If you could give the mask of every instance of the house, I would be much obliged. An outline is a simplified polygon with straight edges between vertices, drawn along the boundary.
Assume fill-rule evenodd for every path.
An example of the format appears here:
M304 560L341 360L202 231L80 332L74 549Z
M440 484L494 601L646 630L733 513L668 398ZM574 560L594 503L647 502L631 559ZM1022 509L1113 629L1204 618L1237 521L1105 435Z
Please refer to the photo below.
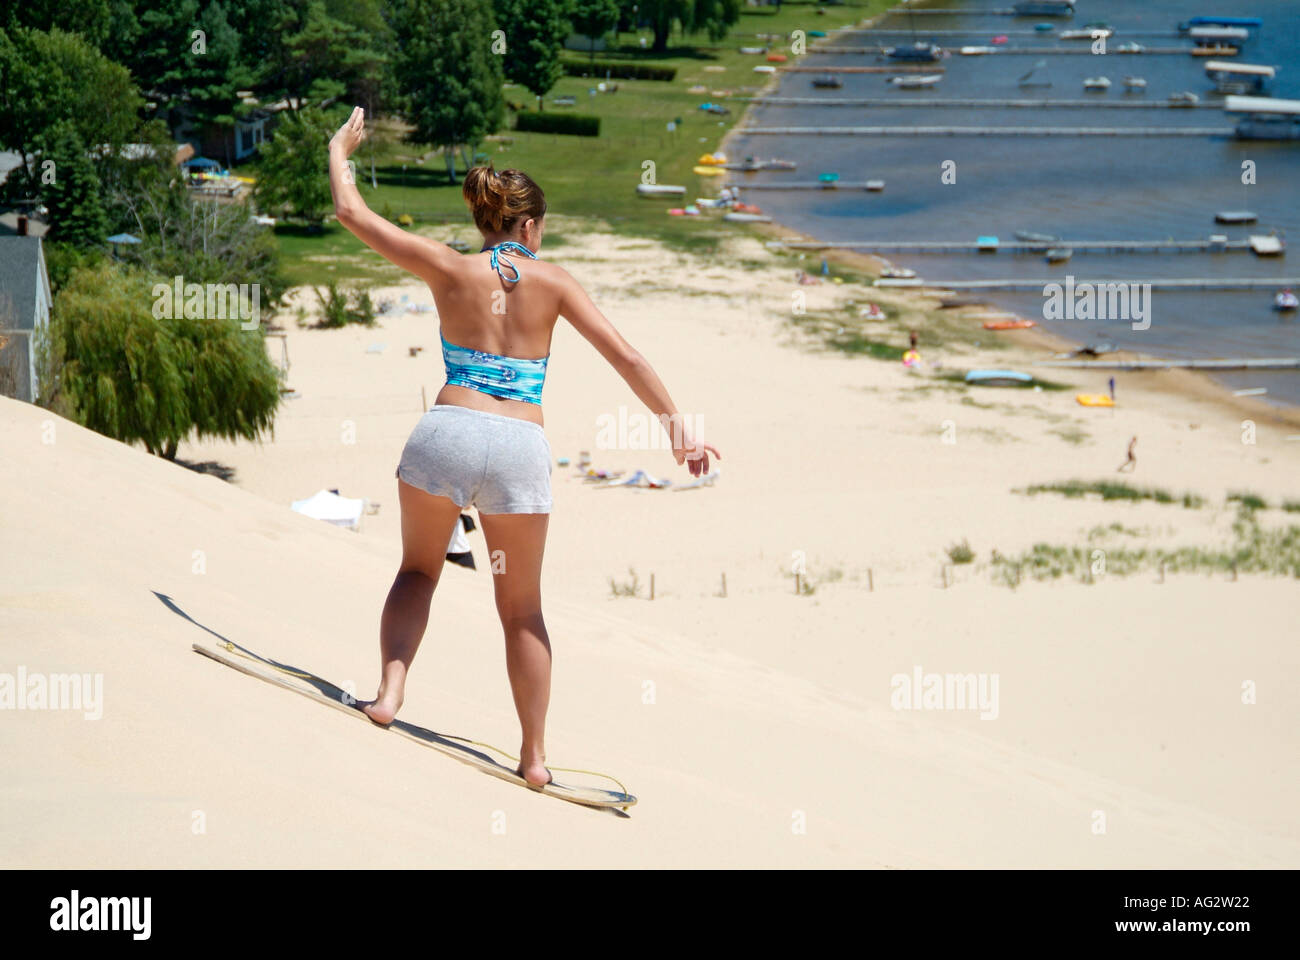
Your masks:
M36 335L47 332L52 298L41 238L32 236L0 237L0 393L26 402L35 402L39 393Z

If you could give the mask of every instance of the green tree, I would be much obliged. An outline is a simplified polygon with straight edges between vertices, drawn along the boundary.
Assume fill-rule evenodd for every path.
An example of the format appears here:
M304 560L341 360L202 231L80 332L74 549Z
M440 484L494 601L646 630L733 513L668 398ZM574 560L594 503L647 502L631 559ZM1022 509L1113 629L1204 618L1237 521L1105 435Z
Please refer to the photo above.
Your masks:
M287 211L290 215L300 217L315 227L319 226L333 203L328 178L328 143L334 131L323 111L311 108L296 115L284 115L270 140L260 145L259 175L254 190L254 200L263 211Z
M257 439L270 430L279 400L278 377L259 332L241 330L237 321L182 315L172 319L157 314L153 283L142 271L107 262L76 271L56 296L50 330L63 364L60 376L61 393L78 422L91 429L127 443L141 442L149 452L174 459L179 443L188 436Z
M227 166L232 158L234 127L237 120L248 112L249 107L242 103L239 92L251 86L254 75L241 59L241 36L228 21L225 7L219 0L206 6L198 17L196 29L203 31L204 42L200 51L188 46L182 60L180 75L191 116L200 128L221 130Z
M595 41L616 26L621 15L616 0L574 0L570 9L569 18L575 32L585 35L589 38L589 56L594 61Z
M27 28L49 31L55 28L72 33L78 33L92 46L101 47L108 38L113 21L108 0L81 0L75 3L69 3L64 0L24 0L6 5L0 17L0 26L6 29Z
M467 147L466 168L481 138L498 130L504 117L503 74L500 58L491 52L492 33L496 26L489 0L393 0L390 23L402 41L395 59L394 71L403 101L404 117L413 127L408 140L443 147L450 181L456 183L454 147Z
M109 235L108 220L101 198L101 182L88 156L86 145L80 141L72 124L62 119L44 138L48 144L41 161L51 160L49 183L42 182L42 198L48 209L49 239L81 247L101 246Z
M570 28L567 15L569 0L495 0L494 7L497 22L505 34L504 74L508 79L524 86L538 98L538 107L542 108L544 96L552 89L562 74L560 54Z
M76 140L85 146L97 171L105 164L120 160L123 146L133 141L144 102L125 68L108 60L78 34L20 28L10 31L0 30L0 147L20 153L24 163L5 182L10 195L17 191L30 198L43 199L50 171L36 161L55 149L54 137L65 135L64 126L69 125Z

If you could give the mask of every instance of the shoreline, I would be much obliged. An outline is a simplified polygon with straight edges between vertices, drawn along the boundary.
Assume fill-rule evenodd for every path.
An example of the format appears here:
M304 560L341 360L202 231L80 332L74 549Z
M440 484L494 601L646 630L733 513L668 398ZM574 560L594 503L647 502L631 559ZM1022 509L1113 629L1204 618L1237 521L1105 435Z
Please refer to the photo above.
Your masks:
M1183 398L1215 403L1225 410L1237 412L1243 417L1273 426L1300 430L1300 404L1274 403L1252 397L1237 397L1229 387L1216 381L1208 372L1190 370L1147 371L1124 371L1124 376L1141 387L1170 393ZM1006 333L1007 341L1030 362L1053 358L1055 354L1073 351L1083 346L1083 342L1038 327ZM894 264L883 256L840 249L819 251L826 262L875 275ZM750 225L756 235L765 240L814 241L819 239L774 220ZM904 288L891 288L889 293L899 295L910 307L927 314L940 307L942 301L934 296ZM874 16L828 32L828 37L818 39L819 43L829 43L842 32L868 30L891 11L886 10ZM727 153L734 138L748 122L754 106L752 101L720 140L717 151ZM1111 359L1165 359L1151 354L1120 350ZM755 95L760 95L780 85L782 74L773 74ZM995 301L979 299L978 305L1001 309Z

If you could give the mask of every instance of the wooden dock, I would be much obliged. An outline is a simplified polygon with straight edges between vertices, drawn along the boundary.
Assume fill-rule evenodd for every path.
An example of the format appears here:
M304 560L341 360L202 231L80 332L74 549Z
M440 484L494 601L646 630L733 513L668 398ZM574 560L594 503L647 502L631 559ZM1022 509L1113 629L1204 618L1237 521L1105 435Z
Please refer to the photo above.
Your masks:
M853 66L815 67L799 65L789 65L781 67L778 72L787 73L802 73L825 74L851 73L874 74L884 73L899 74L915 73L922 74L942 74L946 72L944 67L940 65L933 65L921 66L908 64L895 66Z
M1007 126L873 126L869 127L847 126L828 127L755 127L735 128L735 134L742 135L820 136L977 136L994 137L1033 136L1190 137L1233 137L1236 131L1234 127L1107 127L1103 128Z
M901 94L895 97L867 98L838 98L759 96L729 98L734 101L778 106L919 107L1069 108L1154 109L1223 109L1222 103L1206 101L1194 104L1172 103L1165 100L1107 100L1099 98L1081 99L1040 99L934 98L917 98Z
M986 43L964 45L989 47L975 56L1032 55L1039 56L1066 55L1078 55L1099 56L1091 51L1092 41L1080 40L1076 41L1062 41L1072 46L1026 47L991 46ZM1155 55L1174 55L1189 56L1195 47L1190 45L1175 47L1146 47L1139 53L1122 53L1117 50L1109 50L1104 56L1117 56L1125 58L1137 58ZM882 45L875 46L811 48L806 52L810 55L856 55L871 54L884 55ZM961 56L959 48L948 48L948 52ZM1107 41L1108 46L1116 40L1111 36Z
M811 181L766 182L752 183L741 181L727 182L724 186L737 190L837 190L860 190L879 192L883 190L884 180L873 180L866 181L837 181L833 182Z
M1300 369L1300 358L1233 358L1227 359L1179 360L1086 361L1037 361L1034 366L1082 369L1101 369L1121 371L1137 371L1183 369L1200 370L1276 370Z
M1300 286L1300 278L1227 278L1223 279L1193 278L1146 280L1121 279L1099 280L1084 280L1075 278L1074 283L1076 290L1086 285L1094 287L1149 285L1152 290L1205 290L1210 291L1272 289ZM1031 279L929 281L911 278L894 281L884 278L877 280L875 286L930 289L1041 292L1047 284L1059 283L1059 278L1046 277Z
M1053 249L1068 249L1075 252L1127 253L1228 251L1247 252L1251 250L1250 239L1238 239L1219 242L1206 239L1187 240L1070 241L1064 239L1050 242L1040 241L1000 240L996 247L983 246L976 242L951 241L772 241L772 245L804 250L845 249L861 250L872 253L938 253L971 252L1044 253ZM742 190L763 189L766 184L729 184Z

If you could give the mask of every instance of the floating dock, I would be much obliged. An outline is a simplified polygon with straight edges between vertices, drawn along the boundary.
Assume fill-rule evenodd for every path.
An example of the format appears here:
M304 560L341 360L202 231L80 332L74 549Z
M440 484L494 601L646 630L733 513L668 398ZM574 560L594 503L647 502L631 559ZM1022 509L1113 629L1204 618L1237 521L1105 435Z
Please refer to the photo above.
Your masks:
M976 136L994 137L1027 136L1194 137L1232 137L1237 134L1234 127L1108 127L1104 128L1064 127L914 126L880 126L864 127L837 126L833 127L757 127L735 128L737 135L826 136Z
M799 65L788 65L781 68L780 73L806 73L823 74L854 73L875 74L879 73L902 74L910 73L929 74L941 74L945 72L945 67L937 65L927 66L909 65L887 66L855 66L815 67Z
M974 98L919 98L901 95L896 97L878 98L830 98L763 96L728 98L734 101L776 106L819 106L886 107L985 107L1008 108L1089 108L1133 109L1222 109L1221 103L1207 101L1194 104L1171 103L1166 100L1105 100L1097 98L1081 99L996 99Z
M1192 278L1145 280L1122 279L1100 280L1084 280L1075 278L1074 283L1076 290L1086 285L1096 287L1148 285L1154 290L1232 290L1271 289L1300 286L1300 278L1230 278L1224 279ZM899 280L879 279L875 285L879 287L902 287L927 289L1021 291L1041 292L1047 284L1059 283L1059 278L1044 277L1033 279L923 281L918 278Z
M993 251L1015 253L1044 253L1053 249L1068 249L1075 252L1091 252L1114 253L1251 251L1253 247L1250 239L1217 241L1208 238L1192 240L1057 241L999 241L996 247L976 242L956 241L773 241L775 245L796 249L855 249L875 253L941 253ZM749 190L766 186L758 184L732 184L734 188Z

